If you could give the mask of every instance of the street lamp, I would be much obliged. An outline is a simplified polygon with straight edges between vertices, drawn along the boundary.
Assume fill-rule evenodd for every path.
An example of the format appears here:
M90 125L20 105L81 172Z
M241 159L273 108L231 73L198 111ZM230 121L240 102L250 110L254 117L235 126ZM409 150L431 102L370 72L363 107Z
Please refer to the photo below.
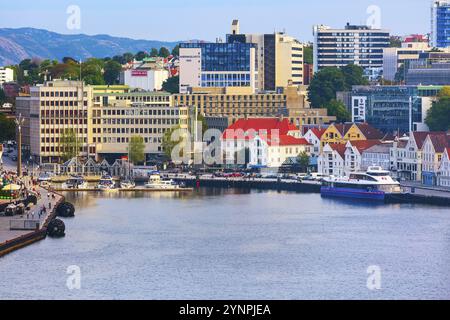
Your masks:
M25 121L25 120L22 116L22 114L18 114L20 115L15 119L15 123L17 127L18 131L18 137L17 146L18 150L17 161L17 173L18 177L22 177L22 127Z

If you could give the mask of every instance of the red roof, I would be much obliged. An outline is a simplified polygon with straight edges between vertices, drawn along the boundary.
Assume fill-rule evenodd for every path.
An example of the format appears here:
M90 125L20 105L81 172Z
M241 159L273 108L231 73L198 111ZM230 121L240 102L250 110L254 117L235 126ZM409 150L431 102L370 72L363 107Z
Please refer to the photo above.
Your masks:
M240 119L226 129L222 137L224 139L248 139L253 138L255 133L260 132L266 131L269 136L272 130L278 130L277 134L280 136L287 135L291 131L298 131L299 129L294 125L290 123L288 119L270 118L253 118L249 119Z
M431 132L413 132L414 139L418 148L418 149L422 149L423 144L425 141L427 137L430 133Z
M446 134L448 133L442 132L433 132L429 134L430 138L435 150L435 152L439 153L443 153L444 152L446 148L450 146L450 136Z
M310 129L317 138L321 139L322 135L325 133L326 129L323 129L314 128Z
M261 136L268 144L269 146L273 146L273 145L277 146L281 146L302 145L310 145L310 144L306 139L302 138L296 138L292 136L288 135L283 135L276 137L274 137L270 135L266 136Z
M353 147L357 148L360 153L365 150L370 148L376 145L382 144L383 143L379 140L364 140L360 141L352 141L350 142Z
M357 124L357 126L362 133L368 140L377 139L382 139L385 135L379 130L367 123L359 123L361 124Z
M329 146L339 154L342 158L343 159L345 159L345 155L346 147L344 144L329 144Z
M369 140L376 139L382 139L385 135L379 130L367 123L357 123L356 125L364 136ZM350 129L353 125L355 123L345 123L343 124L335 124L336 129L340 132L342 136L345 136Z
M448 159L450 159L450 147L447 147L446 150Z

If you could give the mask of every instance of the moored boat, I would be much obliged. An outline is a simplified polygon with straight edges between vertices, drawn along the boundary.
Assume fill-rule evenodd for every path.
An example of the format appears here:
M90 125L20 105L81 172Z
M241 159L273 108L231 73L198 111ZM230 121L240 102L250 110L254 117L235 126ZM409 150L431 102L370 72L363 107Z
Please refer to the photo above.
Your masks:
M86 189L88 188L88 184L84 179L82 176L71 176L64 184L63 182L62 188L65 189Z
M150 176L147 184L145 184L145 187L149 189L179 189L180 187L177 183L170 179L162 179L160 175L158 174L152 174Z
M397 194L401 194L402 190L399 182L396 181L389 175L389 171L384 170L380 167L375 166L368 168L367 172L356 173L352 173L347 177L328 177L323 179L321 190L321 195L324 197L330 197L347 198L373 200L380 201L384 201L387 195Z
M126 181L122 181L120 184L121 189L133 189L137 186L136 185L133 181L129 180L124 180Z
M97 186L97 189L105 191L110 191L117 190L115 182L113 178L109 175L103 175L100 180Z

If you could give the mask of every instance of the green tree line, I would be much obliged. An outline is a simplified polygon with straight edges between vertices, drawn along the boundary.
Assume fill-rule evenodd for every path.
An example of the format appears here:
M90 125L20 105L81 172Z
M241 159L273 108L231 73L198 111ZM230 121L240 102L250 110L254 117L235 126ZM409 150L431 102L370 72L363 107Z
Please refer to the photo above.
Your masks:
M86 84L97 85L112 85L118 83L122 65L134 60L142 60L146 58L157 57L166 57L179 54L179 47L178 45L170 52L167 48L163 47L159 49L153 48L148 52L141 51L135 54L127 53L101 59L95 58L90 58L80 63L77 59L70 57L63 58L62 61L46 59L26 59L22 61L17 65L7 66L14 70L15 80L21 85L32 85L43 82L44 80L62 78L76 80L80 80L80 72Z

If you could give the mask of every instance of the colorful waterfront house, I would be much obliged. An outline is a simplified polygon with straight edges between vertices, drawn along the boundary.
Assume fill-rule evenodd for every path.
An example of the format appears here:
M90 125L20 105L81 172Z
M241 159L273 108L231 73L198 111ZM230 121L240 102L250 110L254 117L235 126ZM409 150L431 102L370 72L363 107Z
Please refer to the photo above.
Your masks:
M367 149L362 151L362 159L361 168L364 172L366 170L371 166L379 166L385 170L392 171L394 170L393 164L391 162L391 150L393 146L393 143L381 143L383 144L378 144L371 147Z
M247 119L239 119L225 130L221 138L221 145L225 163L230 165L239 164L243 164L250 161L248 153L250 146L250 142L258 136L268 136L272 137L279 136L291 136L295 138L301 138L301 130L289 122L289 120L284 118L249 118ZM245 161L240 161L243 153L245 153Z
M358 172L362 170L362 155L363 151L368 149L376 145L382 144L381 140L360 140L356 141L348 141L345 146L346 149L344 155L344 175L346 176L350 175L350 173L354 172Z
M318 173L322 174L326 176L338 176L336 177L344 176L344 169L345 157L346 145L339 143L333 143L329 144L327 143L323 148L322 152L318 159Z
M430 132L427 136L423 145L422 152L422 183L426 185L433 186L438 185L438 174L440 165L445 152L447 147L450 147L450 135L445 132Z
M402 180L421 181L422 177L422 150L425 140L429 134L429 132L410 132L409 137L405 137L394 143L391 152L391 161L393 162L393 166L397 172L397 178Z
M303 137L312 145L311 156L311 157L316 159L316 162L320 154L321 146L321 139L326 130L324 127L324 129L318 128L311 128L305 133Z
M349 141L355 141L383 139L385 136L382 132L377 129L366 123L345 123L343 124L333 124L328 127L324 133L321 138L321 143L322 147L328 143L340 143L345 144Z
M441 161L438 174L438 185L442 187L449 187L450 189L450 147L446 147L444 154Z
M312 146L305 138L298 138L291 135L279 135L272 136L263 134L261 135L257 135L254 139L250 141L249 146L250 166L255 167L280 168L290 159L297 158L300 154L305 153L310 157L310 150Z

